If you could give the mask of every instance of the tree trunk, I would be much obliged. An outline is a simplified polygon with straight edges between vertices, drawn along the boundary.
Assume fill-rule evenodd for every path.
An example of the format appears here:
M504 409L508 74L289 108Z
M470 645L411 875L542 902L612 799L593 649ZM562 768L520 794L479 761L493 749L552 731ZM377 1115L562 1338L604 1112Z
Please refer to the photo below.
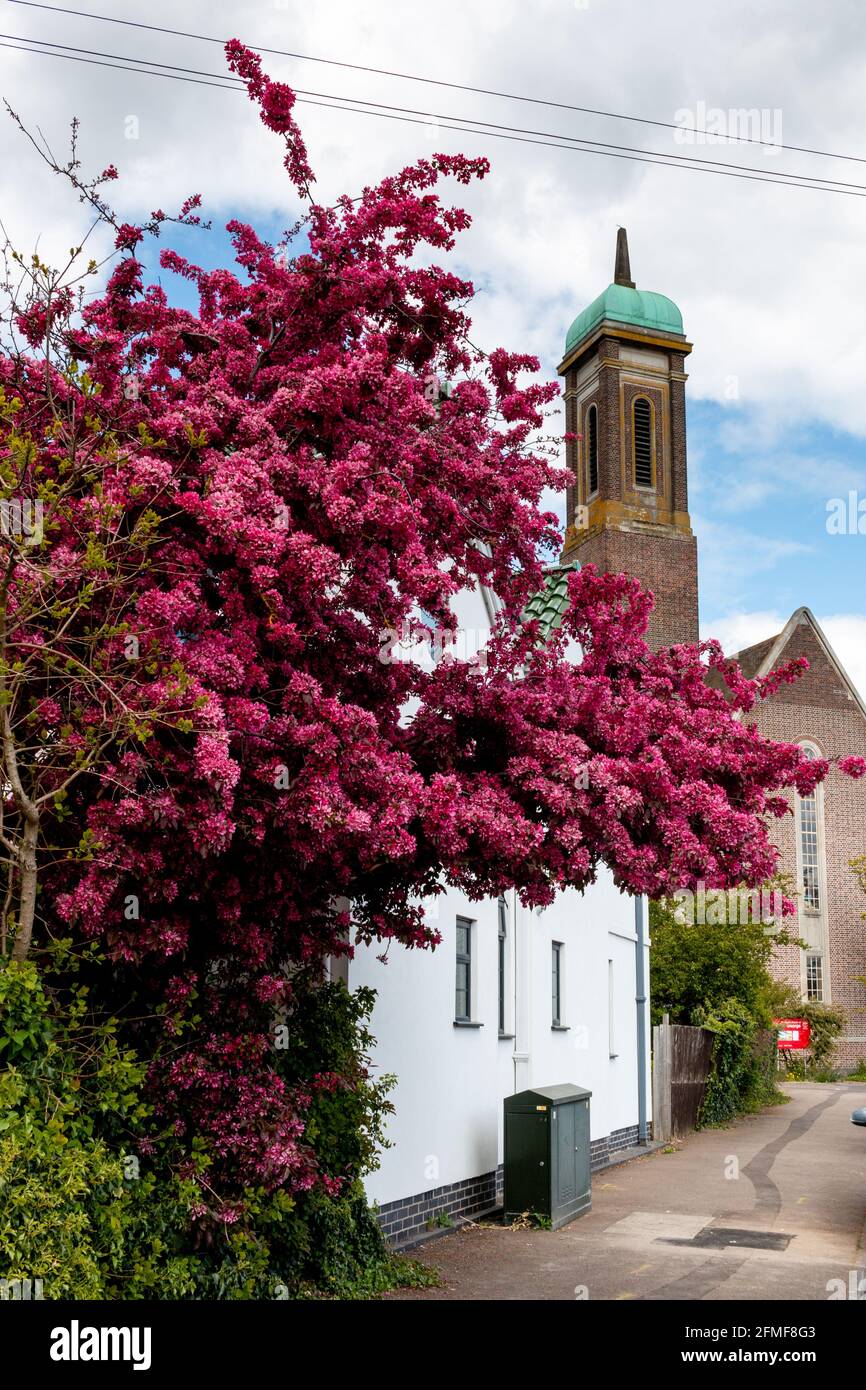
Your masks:
M39 828L38 814L25 817L23 834L19 854L21 885L19 900L19 907L12 958L17 961L24 961L27 957L31 943L36 904L37 882L37 861L36 850Z

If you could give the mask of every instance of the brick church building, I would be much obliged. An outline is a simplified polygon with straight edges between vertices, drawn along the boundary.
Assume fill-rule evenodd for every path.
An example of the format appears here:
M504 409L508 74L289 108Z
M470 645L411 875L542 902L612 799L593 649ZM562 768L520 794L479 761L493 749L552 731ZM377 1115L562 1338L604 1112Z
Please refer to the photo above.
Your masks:
M781 868L791 874L798 891L798 934L806 946L777 948L774 974L798 990L804 999L840 1006L848 1021L837 1051L837 1064L851 1070L866 1054L866 988L859 977L866 977L866 923L861 916L866 903L850 868L851 859L866 852L866 783L855 781L832 767L827 778L810 797L791 796L795 814L777 822L777 843L781 853ZM790 660L805 655L810 668L796 684L783 686L775 695L757 707L750 718L767 737L800 743L810 754L833 761L848 754L866 755L866 706L838 660L810 609L802 607L791 616L783 631L736 654L746 676L760 677Z
M632 573L654 593L656 602L648 638L653 647L698 639L698 580L696 543L688 513L685 390L685 359L691 350L677 305L663 295L637 289L631 277L626 232L619 229L613 283L574 319L559 370L564 379L568 466L576 478L567 495L567 531L559 569L590 561L605 571ZM812 797L790 796L793 814L775 824L781 869L792 876L798 891L798 931L805 945L777 949L774 972L807 999L837 1005L848 1020L836 1057L840 1067L852 1067L866 1055L866 989L856 976L866 976L866 906L848 862L866 851L866 779L856 782L834 769ZM866 755L866 708L808 607L796 610L783 631L737 654L747 677L759 676L797 656L807 656L811 668L796 685L787 685L748 716L768 737L801 744L814 755L832 760L848 754Z

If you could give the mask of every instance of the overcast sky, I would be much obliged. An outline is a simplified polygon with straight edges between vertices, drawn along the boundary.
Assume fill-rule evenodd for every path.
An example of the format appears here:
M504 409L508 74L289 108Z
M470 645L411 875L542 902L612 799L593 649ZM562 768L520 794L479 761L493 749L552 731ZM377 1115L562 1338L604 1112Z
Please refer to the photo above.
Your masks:
M553 374L571 318L611 281L616 227L628 226L633 279L676 300L695 349L688 363L691 511L700 546L702 630L733 649L776 632L801 603L812 607L862 693L866 688L866 535L827 533L828 503L853 491L866 510L866 208L859 197L788 187L444 130L422 115L418 125L302 104L298 109L323 200L331 201L434 149L488 154L494 167L481 186L454 192L476 219L455 253L458 268L477 283L475 341L536 352ZM772 173L804 174L866 187L866 138L861 117L866 80L866 7L858 0L708 4L707 0L375 0L304 0L91 0L94 13L506 92L681 125L715 125L720 110L732 134L738 110L763 112L757 132L771 144L686 142L683 131L475 94L286 57L266 56L268 71L302 89L658 152L709 158ZM217 228L231 216L249 217L276 236L298 213L281 166L281 148L237 92L0 48L0 90L23 119L62 152L71 115L82 118L81 157L93 171L114 161L123 180L111 189L120 212L137 219L199 191ZM0 217L18 247L59 253L80 239L84 212L8 121L0 125ZM219 45L0 1L0 43L12 35L215 73L226 71ZM182 243L209 264L225 254L225 238L217 231ZM772 148L780 143L855 157L847 160Z

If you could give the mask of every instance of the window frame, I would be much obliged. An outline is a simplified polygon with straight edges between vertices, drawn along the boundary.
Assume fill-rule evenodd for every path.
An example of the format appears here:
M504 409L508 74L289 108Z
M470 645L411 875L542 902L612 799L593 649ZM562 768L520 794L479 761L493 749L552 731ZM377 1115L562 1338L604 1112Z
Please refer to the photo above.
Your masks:
M798 886L803 895L803 911L811 917L821 918L824 912L825 892L823 869L823 809L820 785L805 797L797 794L796 822ZM805 756L810 759L820 758L822 754L812 742L802 741L799 745ZM814 901L809 898L810 887L807 883L807 870L815 870L812 886ZM806 853L806 836L814 843L814 856ZM807 815L811 816L812 826L806 824Z
M655 491L656 485L657 469L656 465L655 410L654 404L650 397L644 394L636 394L631 400L631 444L632 466L632 485L636 490L645 491ZM638 482L637 465L637 430L636 409L639 402L643 402L647 408L649 415L650 481L646 483Z
M806 953L805 965L806 981L806 1002L813 1002L824 1003L824 963L823 952L819 950L811 950ZM813 966L818 966L814 973L816 982L814 990L811 986L810 971Z
M497 944L497 990L498 1034L500 1038L507 1037L507 966L508 930L508 911L506 898L500 895L497 903L498 919Z
M474 935L475 922L471 919L458 915L456 919L455 948L454 1023L459 1024L467 1024L472 1022L472 1006ZM465 995L465 1014L459 1011L459 999L461 994ZM460 951L461 931L465 932L466 950ZM465 984L461 987L461 966L465 971Z
M597 495L599 490L598 444L599 424L597 402L592 402L587 409L586 416L586 439L587 443L586 466L586 494L588 499ZM595 474L594 487L593 484L593 469Z
M618 1055L616 1046L615 1023L615 966L613 958L608 958L608 1022L609 1044L609 1059L615 1059Z
M564 1007L563 1002L563 970L564 942L553 940L551 944L551 1027L556 1030L563 1030L565 1026L563 1022Z

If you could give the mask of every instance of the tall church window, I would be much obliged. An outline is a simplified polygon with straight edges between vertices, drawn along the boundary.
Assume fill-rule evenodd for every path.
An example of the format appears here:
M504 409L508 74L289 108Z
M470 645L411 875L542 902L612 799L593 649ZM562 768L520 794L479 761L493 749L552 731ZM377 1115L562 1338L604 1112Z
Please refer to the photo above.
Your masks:
M632 437L634 476L634 482L637 487L651 488L653 484L652 411L652 407L647 397L635 397L632 409Z
M798 825L802 886L804 905L808 911L819 913L821 908L819 825L819 795L817 787L812 793L798 798ZM809 759L815 758L815 750L808 746L803 746L803 754Z
M596 405L591 405L587 415L587 450L588 496L598 492L598 415Z

